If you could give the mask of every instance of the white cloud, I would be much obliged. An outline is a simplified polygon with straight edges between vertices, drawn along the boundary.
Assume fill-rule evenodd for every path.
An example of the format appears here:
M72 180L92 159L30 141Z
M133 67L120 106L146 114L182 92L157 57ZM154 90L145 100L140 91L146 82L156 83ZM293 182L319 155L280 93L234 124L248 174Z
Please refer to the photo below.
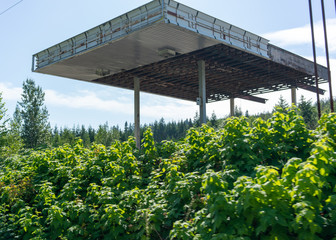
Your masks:
M87 91L89 90L79 92L75 95L68 95L57 92L53 90L45 90L45 98L47 106L49 105L58 106L62 106L70 108L83 109L92 109L106 111L117 111L123 113L128 113L130 108L132 110L132 105L128 103L124 103L114 100L106 100L99 97L93 92Z
M270 40L272 44L278 45L282 47L305 44L311 44L311 28L309 24L304 26L296 28L289 29L268 33L267 33L262 36ZM327 30L329 50L331 53L336 51L336 17L331 19L327 19ZM314 28L316 46L324 49L325 45L324 38L323 25L322 21L320 21L315 23Z
M191 102L187 102L176 100L176 102L168 102L160 101L162 102L157 101L156 103L152 105L149 101L143 105L140 110L142 116L156 118L154 119L158 119L162 117L167 120L175 119L176 120L189 118L194 116L195 112L197 109L196 103Z
M2 92L2 96L5 102L8 101L16 101L20 100L22 92L22 88L17 87L13 87L9 84L4 83L0 83L0 92Z
M132 98L125 99L121 102L119 98L107 99L103 99L94 92L88 91L88 90L79 92L74 95L68 95L57 92L53 90L45 90L46 95L45 96L47 106L57 106L87 110L98 110L108 112L112 112L116 114L124 114L133 115L134 107ZM158 119L162 117L166 119L175 119L177 111L179 114L178 119L183 119L189 117L194 114L195 110L193 103L178 101L170 101L158 100L159 97L151 96L151 101L144 101L140 103L140 111L142 117L149 117Z
M117 114L133 115L134 108L133 101L133 94L121 94L118 96L112 96L108 94L102 94L99 92L95 92L85 89L80 90L73 94L65 94L49 89L45 89L45 101L47 108L58 107L64 107L72 109L89 110L95 110ZM143 93L141 93L140 107L141 115L142 117L158 119L162 117L166 119L184 119L194 115L197 109L194 103ZM14 87L9 83L0 83L0 91L5 102L12 101L20 101L22 92L22 87Z

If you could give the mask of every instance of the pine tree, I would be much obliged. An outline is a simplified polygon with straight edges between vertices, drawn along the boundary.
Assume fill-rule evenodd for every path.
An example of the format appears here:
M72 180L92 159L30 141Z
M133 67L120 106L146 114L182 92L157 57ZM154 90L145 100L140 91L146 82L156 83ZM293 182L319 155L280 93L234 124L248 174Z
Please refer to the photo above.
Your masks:
M50 136L50 125L48 121L49 114L45 105L44 104L44 99L45 95L41 88L41 87L35 85L34 81L28 78L23 84L23 92L21 96L21 102L18 103L20 107L20 115L22 120L21 135L24 143L27 148L34 148L44 146L49 144Z

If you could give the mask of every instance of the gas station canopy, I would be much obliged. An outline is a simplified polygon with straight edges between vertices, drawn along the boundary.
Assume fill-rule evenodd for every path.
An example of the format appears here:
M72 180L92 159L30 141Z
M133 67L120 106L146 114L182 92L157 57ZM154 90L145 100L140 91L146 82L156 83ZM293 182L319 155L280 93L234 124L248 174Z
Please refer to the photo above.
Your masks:
M206 102L210 102L234 98L241 98L265 103L265 99L254 96L263 93L298 87L323 94L323 90L315 88L314 66L313 62L273 45L267 40L257 35L215 18L172 0L154 0L140 7L33 55L33 61L32 70L36 72L107 85L129 89L134 89L134 77L140 78L141 91L193 101L199 96L199 75L197 63L201 60L205 62L206 96ZM320 84L328 81L327 69L318 64L318 80Z

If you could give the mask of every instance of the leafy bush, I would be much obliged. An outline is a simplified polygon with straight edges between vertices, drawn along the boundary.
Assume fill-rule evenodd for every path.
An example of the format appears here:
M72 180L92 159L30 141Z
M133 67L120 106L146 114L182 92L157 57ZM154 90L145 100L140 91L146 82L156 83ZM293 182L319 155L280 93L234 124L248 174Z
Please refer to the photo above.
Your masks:
M286 110L279 110L267 121L257 119L251 126L244 117L228 119L222 129L216 131L207 125L190 129L184 139L178 142L165 141L156 145L151 130L145 131L141 150L136 149L133 137L124 142L116 142L108 148L102 145L94 145L90 148L85 148L79 139L75 144L42 151L32 151L19 157L5 159L0 166L0 239L182 239L336 239L336 114L323 115L315 132L308 130L294 107Z

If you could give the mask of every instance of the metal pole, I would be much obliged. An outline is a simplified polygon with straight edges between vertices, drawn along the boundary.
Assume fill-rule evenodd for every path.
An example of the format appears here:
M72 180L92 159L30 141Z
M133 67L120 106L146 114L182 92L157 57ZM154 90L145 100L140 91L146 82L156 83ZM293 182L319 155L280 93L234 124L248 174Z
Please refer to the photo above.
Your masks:
M198 69L199 85L199 89L200 107L200 122L201 124L205 124L206 122L206 88L205 69L205 62L204 60L200 60L199 62L198 60Z
M318 73L317 68L316 53L315 44L314 31L313 20L313 16L312 9L311 0L309 0L309 4L310 20L311 27L312 41L313 53L314 61L314 65L315 77L316 85L317 91L316 89L317 98L318 116L319 120L321 116L321 114L320 99L318 91Z
M164 6L165 0L162 0L162 17L164 17Z
M321 0L322 10L323 23L324 31L325 44L326 56L328 72L329 85L330 99L330 104L331 112L334 112L333 96L332 91L331 72L330 68L329 55L328 47L327 32L326 26L325 13L324 4L324 0Z
M291 90L291 95L292 105L293 103L296 107L297 103L296 91L296 87L292 87Z
M134 78L134 134L137 148L140 149L140 109L140 82L139 78L135 77Z
M234 98L230 98L230 115L231 117L235 115L235 109Z

